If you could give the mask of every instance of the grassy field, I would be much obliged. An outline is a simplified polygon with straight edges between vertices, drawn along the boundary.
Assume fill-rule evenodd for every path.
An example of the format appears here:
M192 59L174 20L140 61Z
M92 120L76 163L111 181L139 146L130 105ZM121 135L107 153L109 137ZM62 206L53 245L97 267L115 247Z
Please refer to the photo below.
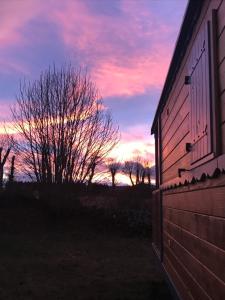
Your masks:
M71 218L60 219L48 215L41 210L28 205L19 205L15 207L1 207L0 228L0 300L13 299L23 300L30 299L111 299L155 299L171 299L156 260L152 251L150 238L143 238L136 236L130 236L123 232L106 227L90 216L82 212Z

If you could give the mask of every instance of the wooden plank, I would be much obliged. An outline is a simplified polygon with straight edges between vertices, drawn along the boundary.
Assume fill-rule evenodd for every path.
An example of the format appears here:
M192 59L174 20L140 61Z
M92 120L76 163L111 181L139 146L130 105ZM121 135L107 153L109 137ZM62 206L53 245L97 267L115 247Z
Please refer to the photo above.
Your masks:
M165 145L171 137L167 137L168 133L174 133L178 126L180 125L182 121L190 111L190 104L187 90L186 89L186 94L182 93L181 97L178 98L174 108L170 115L166 124L163 128L162 131L162 136L164 140L165 138Z
M190 125L189 114L188 114L177 129L171 138L162 151L162 160L166 160L165 159L175 148L189 132ZM162 143L164 141L163 139Z
M157 190L153 192L152 207L152 236L153 242L158 254L160 259L162 258L162 216L161 218L162 212L161 195L161 191L159 190Z
M168 143L176 132L182 123L189 113L190 111L190 106L189 97L187 97L184 101L180 107L179 105L179 111L177 111L177 113L174 117L174 118L167 122L170 122L170 126L168 129L167 124L164 128L164 130L162 130L162 143L163 141L162 147L165 148Z
M176 269L176 266L173 265L169 259L167 255L165 255L164 262L164 267L172 283L175 287L179 297L179 299L186 300L194 300L186 286L184 282L179 275Z
M212 299L216 300L220 300L224 299L225 291L225 284L211 272L202 264L195 258L181 245L171 236L167 233L165 231L165 236L169 237L167 238L168 244L166 245L170 248L171 252L173 252L176 257L178 257L182 258L182 262L184 266L198 283Z
M174 165L174 164L187 154L186 147L186 143L190 142L190 134L187 134L184 138L176 147L167 157L162 163L162 171L164 172Z
M207 242L187 231L183 228L165 219L164 220L163 228L167 232L176 240L196 258L219 278L225 283L225 251L221 250L220 248L216 247L210 243Z
M175 178L177 178L178 174L178 169L181 168L185 168L189 169L190 165L190 152L189 152L178 161L171 167L164 172L162 174L162 182L165 183Z
M179 75L170 93L169 97L165 106L162 113L162 130L166 125L168 128L168 121L176 115L177 111L175 111L176 105L178 103L181 101L180 105L186 97L188 93L188 89L186 85L184 85L184 81L185 77L187 74L187 68L185 65L182 70L180 70Z
M220 93L224 92L225 90L225 61L224 59L222 63L219 67L219 79Z
M225 187L223 186L221 187L217 187L199 190L189 191L185 193L179 193L175 194L163 195L163 205L168 207L180 209L207 215L220 217L225 218Z
M176 271L179 275L183 282L185 283L186 287L186 292L190 298L195 299L207 300L211 299L194 278L187 268L185 268L180 258L176 257L176 256L171 250L168 244L169 239L167 235L165 237L166 242L165 243L165 254L173 265Z
M218 30L218 35L221 35L221 32L224 30L225 26L225 1L223 0L222 0L220 5L219 5L217 14L218 18L217 16Z
M175 224L180 227L196 236L203 240L205 240L214 245L225 251L225 219L206 215L202 215L197 213L174 209L164 206L163 209L164 218L170 222Z

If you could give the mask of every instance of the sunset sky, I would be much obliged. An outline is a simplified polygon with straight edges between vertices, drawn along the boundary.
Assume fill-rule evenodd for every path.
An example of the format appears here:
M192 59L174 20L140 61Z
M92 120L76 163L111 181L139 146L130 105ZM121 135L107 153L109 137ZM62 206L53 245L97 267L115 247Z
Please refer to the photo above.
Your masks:
M24 78L36 79L42 70L54 63L59 66L64 63L70 62L76 66L86 67L92 79L96 84L103 98L105 106L111 111L115 123L119 125L121 136L120 144L111 154L119 160L129 159L138 155L143 156L152 163L154 158L154 149L153 138L150 134L150 128L171 58L187 2L187 0L48 0L1 0L0 19L0 121L10 121L9 106L13 104L19 87L19 80Z

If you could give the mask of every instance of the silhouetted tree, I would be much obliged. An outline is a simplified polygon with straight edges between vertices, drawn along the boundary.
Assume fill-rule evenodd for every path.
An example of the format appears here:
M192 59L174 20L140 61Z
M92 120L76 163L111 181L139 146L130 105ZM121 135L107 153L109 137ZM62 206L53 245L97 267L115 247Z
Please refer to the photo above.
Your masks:
M9 155L12 149L13 143L13 141L11 137L5 134L1 134L3 135L0 135L0 190L3 186L3 184L4 170L5 166L9 157Z
M83 71L74 69L70 64L59 69L49 67L49 69L41 74L39 79L33 82L24 81L20 86L20 91L18 96L16 105L12 110L15 126L21 135L21 140L18 144L18 149L22 155L27 174L38 182L45 183L80 182L91 181L94 175L96 164L101 162L108 154L118 141L118 128L114 127L110 114L105 111L97 90L95 86Z
M124 164L123 168L123 172L129 176L132 186L134 186L133 176L134 168L135 170L135 165L133 161L125 161Z
M10 169L9 178L8 180L9 184L13 183L14 181L15 173L14 175L15 171L15 155L13 155L11 160L11 164Z
M145 184L146 182L147 181L150 186L151 184L151 169L148 162L140 157L136 157L133 161L125 161L123 167L123 172L127 175L129 176L132 186L139 184Z
M107 166L109 171L111 175L112 185L112 187L115 187L116 184L115 179L116 175L120 169L121 168L121 164L120 163L113 160L114 159L109 159L108 162Z
M141 162L142 161L140 156L139 156L137 157L136 157L134 162L135 176L135 181L136 185L142 182L142 177L144 169L144 168Z
M148 165L146 168L145 166L145 171L147 179L149 185L151 185L151 169Z

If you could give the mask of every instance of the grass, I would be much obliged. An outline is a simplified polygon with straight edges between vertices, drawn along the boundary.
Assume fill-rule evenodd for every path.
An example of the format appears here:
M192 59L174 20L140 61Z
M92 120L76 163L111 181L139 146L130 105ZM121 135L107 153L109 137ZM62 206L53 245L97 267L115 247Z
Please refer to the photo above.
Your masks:
M106 300L119 299L124 300L133 299L137 300L142 299L167 300L171 299L155 257L152 251L150 238L143 238L136 236L130 236L99 225L97 220L83 213L61 220L46 214L42 211L30 205L17 205L17 207L1 207L0 230L0 300L14 299L18 300L35 299L102 299Z

